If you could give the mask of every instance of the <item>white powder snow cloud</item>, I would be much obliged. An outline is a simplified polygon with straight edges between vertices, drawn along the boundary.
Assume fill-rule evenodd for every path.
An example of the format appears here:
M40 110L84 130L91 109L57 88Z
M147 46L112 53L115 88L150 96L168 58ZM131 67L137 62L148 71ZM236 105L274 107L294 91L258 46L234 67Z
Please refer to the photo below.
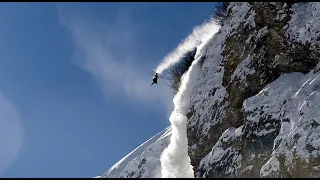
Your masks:
M174 98L174 110L170 116L170 120L172 127L172 133L169 146L164 150L161 156L162 176L164 178L190 178L194 177L193 167L191 166L190 159L188 155L188 150L187 127L187 119L186 114L188 110L193 87L197 81L198 76L200 71L200 67L197 63L199 59L198 59L193 62L188 71L184 74L182 78L181 85L177 94Z
M151 85L152 79L152 75L149 74L151 70L144 66L148 61L136 63L138 62L133 55L134 47L137 46L135 34L138 30L131 21L129 13L124 11L120 12L114 22L100 22L96 19L90 18L86 18L76 13L70 13L69 11L65 11L60 7L58 7L59 14L61 22L72 36L76 47L74 58L77 65L78 65L94 76L96 80L98 80L102 87L103 91L107 97L114 96L119 96L120 92L126 96L142 103L154 104L157 108L161 103L168 113L172 110L172 93L169 88L162 83L157 84L156 87Z
M16 159L22 147L23 143L23 127L20 120L18 113L13 103L0 92L0 176L4 173L12 166Z
M196 59L189 68L187 72L182 76L181 85L174 99L174 110L169 119L171 123L172 131L169 145L163 152L160 159L162 168L161 173L163 178L193 178L194 174L188 153L187 123L187 118L186 116L189 106L193 88L197 81L200 70L198 62L201 58L202 49L204 46L213 35L219 31L220 26L216 24L214 20L212 20L200 26L196 27L192 33L171 53L165 57L163 62L156 68L156 72L160 73L179 61L183 54L197 47Z
M176 49L164 57L163 61L156 67L155 72L161 73L168 68L178 62L183 55L189 51L193 50L196 47L203 42L205 42L217 32L218 32L219 28L216 23L215 24L213 19L206 22L201 25L194 28L192 33L179 44Z

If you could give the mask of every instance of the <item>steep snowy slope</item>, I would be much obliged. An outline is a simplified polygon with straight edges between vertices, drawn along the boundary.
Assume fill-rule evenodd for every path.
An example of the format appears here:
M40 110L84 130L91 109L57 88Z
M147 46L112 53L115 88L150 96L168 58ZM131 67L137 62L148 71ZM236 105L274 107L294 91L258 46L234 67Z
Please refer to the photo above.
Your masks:
M108 170L108 171L97 177L106 178L117 178L122 177L129 178L135 178L139 177L143 178L148 177L162 177L159 173L161 169L160 160L160 156L165 147L169 144L169 140L171 135L171 128L169 127L167 128L148 140L144 143L135 149L123 158Z
M320 84L320 3L314 2L288 3L282 2L236 2L227 4L227 15L221 28L209 41L198 45L196 57L202 57L200 76L192 89L192 94L187 116L188 152L196 177L320 177L320 169ZM160 156L165 147L169 144L170 130L167 129L147 142L148 145L143 145L127 157L120 161L118 168L113 167L101 177L160 177ZM169 134L163 138L157 138L166 132Z

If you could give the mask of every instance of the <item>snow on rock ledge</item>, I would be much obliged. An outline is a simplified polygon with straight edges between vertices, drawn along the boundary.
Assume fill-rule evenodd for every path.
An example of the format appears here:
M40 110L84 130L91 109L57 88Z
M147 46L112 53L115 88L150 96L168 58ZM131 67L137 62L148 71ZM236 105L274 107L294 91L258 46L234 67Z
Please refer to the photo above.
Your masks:
M283 102L283 106L281 108L281 127L280 132L275 141L272 156L268 162L261 168L261 177L319 177L320 173L317 167L320 162L320 110L320 73L314 73L313 71L305 75L297 73L286 75L274 82L271 88L274 98L269 100L272 101ZM273 164L277 161L280 161L281 166ZM284 90L288 93L283 93Z
M318 167L320 162L320 93L320 73L314 73L313 71L305 75L302 73L292 73L283 75L273 82L269 84L256 95L245 100L243 106L246 116L246 121L244 125L237 128L230 127L223 133L208 155L201 160L197 176L205 178L212 177L318 177L320 174Z
M288 23L289 26L287 30L288 36L292 39L296 41L300 42L304 44L307 42L313 42L319 44L320 36L319 32L320 30L320 18L319 14L320 10L320 3L318 2L311 2L309 3L304 3L294 4L291 10L293 11L291 19Z

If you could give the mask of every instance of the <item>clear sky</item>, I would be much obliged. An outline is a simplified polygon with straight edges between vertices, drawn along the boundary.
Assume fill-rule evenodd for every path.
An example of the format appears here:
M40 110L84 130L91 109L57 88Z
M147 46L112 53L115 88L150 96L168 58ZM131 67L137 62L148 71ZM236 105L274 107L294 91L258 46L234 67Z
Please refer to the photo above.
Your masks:
M1 3L0 12L0 177L92 177L103 173L129 152L169 125L168 117L172 108L172 98L171 91L159 81L159 85L150 86L153 77L149 73L159 64L164 56L175 48L192 30L196 26L202 24L214 8L215 3Z

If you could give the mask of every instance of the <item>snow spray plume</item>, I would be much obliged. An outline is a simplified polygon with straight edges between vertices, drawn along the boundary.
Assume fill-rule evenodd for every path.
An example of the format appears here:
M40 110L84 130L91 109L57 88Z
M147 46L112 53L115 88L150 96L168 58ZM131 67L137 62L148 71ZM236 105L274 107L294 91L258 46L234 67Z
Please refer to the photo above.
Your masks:
M211 19L207 22L203 23L203 25L195 27L192 32L186 39L181 42L175 50L166 56L164 57L163 62L159 64L155 70L155 72L159 73L160 74L166 69L178 62L183 55L188 52L191 51L197 46L201 43L208 40L211 37L218 31L219 27L214 19Z
M174 110L170 117L170 121L172 126L172 132L169 145L163 152L160 158L162 169L162 178L193 178L194 176L193 168L190 162L190 158L188 155L188 141L186 133L187 133L187 119L186 115L189 105L193 87L197 81L198 76L200 71L200 67L198 63L197 63L201 57L193 62L189 69L182 77L181 81L181 85L177 94L174 98Z

